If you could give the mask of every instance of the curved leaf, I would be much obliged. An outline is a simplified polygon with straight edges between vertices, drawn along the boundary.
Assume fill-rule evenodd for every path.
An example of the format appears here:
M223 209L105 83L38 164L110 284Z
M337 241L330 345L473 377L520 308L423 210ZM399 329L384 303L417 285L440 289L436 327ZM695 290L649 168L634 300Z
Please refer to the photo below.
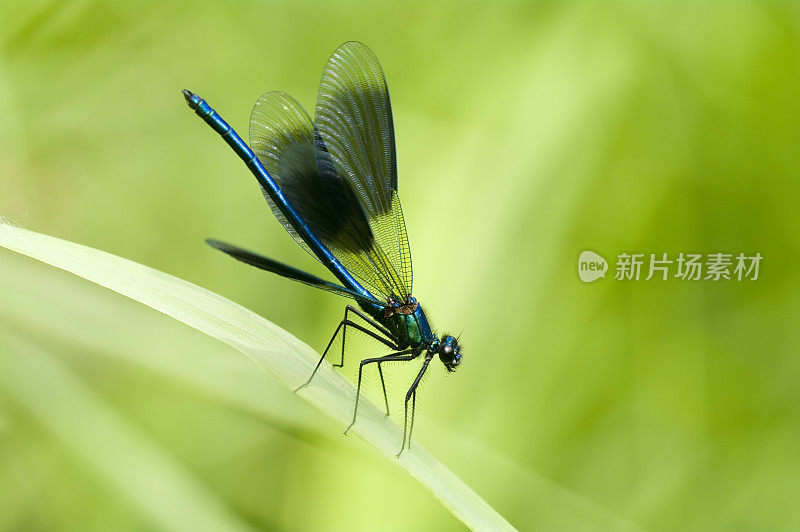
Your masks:
M224 342L241 351L290 390L303 383L314 367L319 355L307 345L260 316L214 293L170 275L105 252L3 223L0 227L0 245L72 273L138 301ZM394 457L403 431L374 404L362 396L358 422L351 430L419 481L456 517L473 529L514 529L501 516L455 475L417 443L398 458ZM298 394L325 414L346 426L352 414L355 390L345 378L325 364L316 375L313 386L306 387Z

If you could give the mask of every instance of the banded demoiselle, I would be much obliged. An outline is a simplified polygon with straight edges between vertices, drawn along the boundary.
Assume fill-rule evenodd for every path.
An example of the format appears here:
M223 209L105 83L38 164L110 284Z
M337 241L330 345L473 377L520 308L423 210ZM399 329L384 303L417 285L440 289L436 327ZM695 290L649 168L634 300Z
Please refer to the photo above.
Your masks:
M260 255L220 241L208 240L208 244L247 264L355 300L360 308L347 304L343 317L307 382L297 389L309 384L341 331L342 351L339 367L343 366L346 331L350 327L377 340L394 350L389 355L361 360L353 416L345 434L356 422L364 366L376 363L389 415L388 400L381 365L386 362L411 361L422 357L422 365L405 396L404 429L400 453L411 444L418 386L432 359L438 355L448 372L456 371L463 357L457 338L446 334L440 339L433 333L420 303L412 295L412 260L398 190L394 127L390 99L383 70L375 54L364 43L347 42L336 48L326 63L319 88L314 119L290 95L278 91L266 93L258 99L251 114L249 147L206 101L188 90L182 91L189 106L228 143L255 176L273 213L297 242L320 261L342 284L336 284ZM409 423L409 400L411 404L411 419Z

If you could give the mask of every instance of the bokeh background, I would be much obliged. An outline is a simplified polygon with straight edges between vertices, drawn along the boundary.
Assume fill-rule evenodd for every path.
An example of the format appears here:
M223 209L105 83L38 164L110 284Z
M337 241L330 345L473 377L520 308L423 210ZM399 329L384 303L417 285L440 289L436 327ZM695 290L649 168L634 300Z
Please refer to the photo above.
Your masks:
M266 90L284 89L312 109L323 63L343 40L363 40L376 51L386 71L395 111L401 193L414 257L416 294L430 310L435 325L462 335L466 361L454 376L436 366L425 384L414 436L519 529L788 530L800 527L800 374L798 201L800 197L800 9L794 3L446 2L2 2L0 11L0 214L26 227L109 251L197 283L254 310L320 349L342 314L344 300L241 266L204 245L205 237L224 238L319 274L323 270L291 240L267 209L252 177L224 143L188 110L178 89L200 92L245 136L251 103ZM242 355L158 313L68 274L0 250L0 530L212 529L458 530L462 526L410 477L275 382ZM756 282L578 280L575 262L585 248L612 260L620 253L762 253L761 277ZM395 412L415 367L390 369L389 385ZM343 372L354 378L359 354L373 355L376 345L355 343ZM367 393L378 399L374 375Z

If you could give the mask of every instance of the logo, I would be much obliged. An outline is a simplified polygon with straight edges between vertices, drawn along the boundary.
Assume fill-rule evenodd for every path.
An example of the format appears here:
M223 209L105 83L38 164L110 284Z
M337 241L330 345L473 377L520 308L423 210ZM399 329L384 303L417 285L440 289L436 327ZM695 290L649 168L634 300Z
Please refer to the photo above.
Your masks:
M707 254L697 253L630 253L624 252L617 255L614 270L613 279L617 281L651 281L651 279L665 281L672 279L684 281L740 282L758 280L763 256L758 252L753 254L716 252ZM597 253L587 250L580 253L578 264L578 275L583 282L589 283L605 277L609 267L605 259Z
M578 260L578 275L583 282L590 283L600 278L604 278L605 274L608 269L608 262L601 256L593 251L586 250L581 253Z

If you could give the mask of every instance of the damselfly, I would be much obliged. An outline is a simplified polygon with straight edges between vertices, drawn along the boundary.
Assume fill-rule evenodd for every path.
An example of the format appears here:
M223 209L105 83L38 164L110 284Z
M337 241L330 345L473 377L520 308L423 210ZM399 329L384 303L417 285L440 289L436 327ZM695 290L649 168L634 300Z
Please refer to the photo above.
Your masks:
M221 135L254 174L274 214L295 240L332 272L341 284L336 284L255 253L213 239L208 244L249 265L355 300L360 308L349 305L309 379L301 388L312 380L339 333L343 335L340 368L343 364L346 332L351 327L387 345L394 353L361 361L352 421L345 432L356 422L364 366L376 363L388 412L388 402L381 364L422 358L422 365L405 396L404 430L400 453L411 443L418 386L432 359L438 355L447 370L453 372L460 364L463 356L457 338L446 334L440 339L433 333L421 305L412 294L412 261L398 190L394 128L390 100L384 74L377 57L365 44L347 41L333 52L324 68L313 121L300 104L285 92L268 92L258 99L250 117L250 147L201 97L187 90L182 91L190 108ZM355 315L364 323L352 321Z

